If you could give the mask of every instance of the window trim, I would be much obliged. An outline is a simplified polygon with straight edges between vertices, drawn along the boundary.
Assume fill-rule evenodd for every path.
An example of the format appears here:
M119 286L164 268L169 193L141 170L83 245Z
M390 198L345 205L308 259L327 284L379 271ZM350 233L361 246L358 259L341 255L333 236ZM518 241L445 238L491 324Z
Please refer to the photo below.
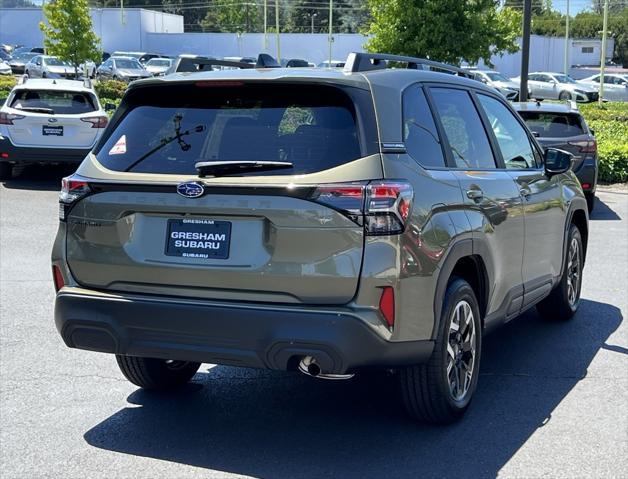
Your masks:
M477 106L473 97L472 92L474 89L466 86L453 84L428 82L423 84L426 88L426 96L431 109L434 113L434 117L436 122L438 131L444 146L446 146L446 169L456 171L494 171L503 169L498 166L498 157L495 152L493 142L491 138L492 128L490 132L486 131L486 125L482 117L483 112L478 111ZM431 92L432 88L453 89L465 91L470 97L470 99L481 121L494 158L495 167L487 168L478 168L458 167L454 159L450 144L444 129L440 115ZM501 154L499 151L499 158L501 158Z

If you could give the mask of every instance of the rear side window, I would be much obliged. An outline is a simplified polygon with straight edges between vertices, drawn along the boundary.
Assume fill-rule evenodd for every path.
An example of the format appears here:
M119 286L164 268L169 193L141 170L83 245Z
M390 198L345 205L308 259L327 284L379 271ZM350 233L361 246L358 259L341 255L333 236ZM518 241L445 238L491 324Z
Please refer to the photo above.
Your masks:
M546 112L520 111L519 114L523 118L530 129L541 137L560 138L582 135L586 133L583 121L580 115L573 113L556 113Z
M445 163L440 140L431 112L423 91L419 85L414 85L405 90L403 97L403 137L407 152L414 159L424 167L444 167Z
M441 88L432 88L431 90L438 113L450 146L456 167L468 169L496 168L494 157L480 117L468 93L464 90Z
M79 114L92 112L97 110L96 102L93 96L87 93L67 91L47 90L17 90L11 102L10 107L21 110L57 114Z
M293 163L293 167L276 171L247 173L250 175L286 175L305 174L329 169L362 157L354 105L350 97L341 89L322 85L260 84L218 83L206 82L195 86L189 84L132 90L127 97L124 116L108 139L97 150L97 159L107 168L118 171L172 174L196 174L195 163L200 162L223 161L284 161Z

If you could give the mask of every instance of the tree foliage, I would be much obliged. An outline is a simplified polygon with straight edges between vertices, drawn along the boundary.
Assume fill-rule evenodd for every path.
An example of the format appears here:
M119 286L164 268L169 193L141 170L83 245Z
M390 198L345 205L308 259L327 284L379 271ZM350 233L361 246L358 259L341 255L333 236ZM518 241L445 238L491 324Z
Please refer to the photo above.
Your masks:
M48 23L40 22L39 26L45 35L44 43L47 53L58 57L62 60L67 61L73 65L76 72L80 64L89 60L98 61L100 56L99 46L100 41L93 31L87 0L55 0L57 1L43 5L43 11Z
M490 65L490 57L495 54L518 51L518 45L516 40L521 28L521 14L510 8L498 9L498 2L493 0L368 0L372 20L368 31L374 35L366 45L369 51L426 57L435 60L459 64L462 60L475 64L480 58Z

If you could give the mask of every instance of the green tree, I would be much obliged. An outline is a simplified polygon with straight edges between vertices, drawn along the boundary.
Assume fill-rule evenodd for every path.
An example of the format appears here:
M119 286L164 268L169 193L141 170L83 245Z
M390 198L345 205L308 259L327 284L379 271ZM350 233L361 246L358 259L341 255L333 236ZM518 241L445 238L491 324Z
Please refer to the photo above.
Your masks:
M489 65L491 55L507 52L514 52L518 50L517 37L521 29L521 14L510 8L498 9L498 2L494 0L368 0L372 20L368 31L374 35L367 44L368 51L427 57L435 60L459 64L463 60L474 64L481 58Z
M618 13L627 8L625 0L609 0L608 4L609 4L608 8L609 14L614 14ZM599 14L603 14L605 0L592 0L591 3L593 12Z
M93 31L87 0L57 0L43 6L43 11L48 23L40 22L39 26L45 36L44 43L47 53L58 57L62 60L67 61L73 65L77 76L78 66L88 60L98 62L100 55L99 47L100 41Z
M262 15L261 5L255 2L251 1L234 2L233 0L214 0L208 7L207 13L205 17L201 22L204 31L231 32L237 32L239 33L260 31L263 20Z
M547 12L552 10L551 0L532 0L531 5L531 10L533 15L542 15ZM506 7L516 9L522 12L525 0L505 0L503 6Z

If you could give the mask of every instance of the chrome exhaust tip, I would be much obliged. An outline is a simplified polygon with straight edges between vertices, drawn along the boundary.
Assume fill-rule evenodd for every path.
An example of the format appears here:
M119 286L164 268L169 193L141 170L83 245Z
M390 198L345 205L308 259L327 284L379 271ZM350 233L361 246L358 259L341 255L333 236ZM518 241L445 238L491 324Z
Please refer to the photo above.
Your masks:
M314 357L310 356L306 356L301 359L298 366L298 370L302 373L309 376L321 379L336 380L344 380L352 378L355 374L331 374L323 373L320 366Z

